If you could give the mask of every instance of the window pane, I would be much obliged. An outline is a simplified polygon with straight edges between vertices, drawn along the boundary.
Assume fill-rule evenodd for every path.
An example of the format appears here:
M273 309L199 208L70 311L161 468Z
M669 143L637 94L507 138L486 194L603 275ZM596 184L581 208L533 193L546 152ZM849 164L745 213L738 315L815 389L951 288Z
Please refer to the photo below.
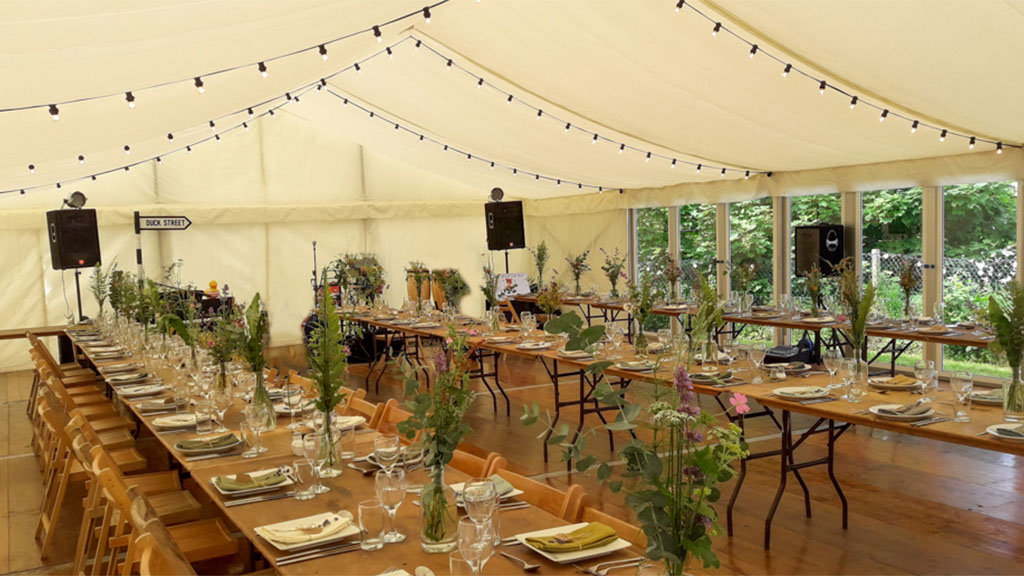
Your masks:
M973 320L973 310L986 308L988 295L998 290L1016 276L1016 206L1018 190L1015 182L994 182L944 187L943 192L944 211L943 320L947 323ZM977 375L1009 377L1010 373L1005 361L984 349L944 345L943 366L946 371L968 370Z
M684 273L680 289L684 297L689 295L698 275L703 275L713 285L716 281L715 273L716 247L716 206L709 204L692 204L679 207L680 225L680 265Z
M773 253L772 232L772 202L770 198L730 204L730 249L732 291L754 294L755 304L768 305L773 304L773 276L772 257ZM773 329L765 327L751 326L745 327L740 337L741 341L746 340L772 345L773 341Z
M904 294L899 285L899 275L904 266L913 266L920 279L922 211L922 193L920 187L906 189L895 189L867 192L862 195L863 217L863 258L862 267L864 281L874 280L877 286L876 311L890 318L902 318L904 314ZM922 345L914 342L897 360L898 365L911 366L922 357ZM910 304L920 312L922 289L920 281L911 293ZM872 348L871 354L885 343L883 339L873 338L868 340ZM879 362L887 363L891 361L889 354L879 358Z
M639 277L649 280L653 289L661 294L667 290L667 283L664 279L662 264L664 256L668 249L668 208L661 207L636 210L637 226L637 249L638 253L637 268ZM669 327L669 318L665 316L652 315L643 328L650 330Z

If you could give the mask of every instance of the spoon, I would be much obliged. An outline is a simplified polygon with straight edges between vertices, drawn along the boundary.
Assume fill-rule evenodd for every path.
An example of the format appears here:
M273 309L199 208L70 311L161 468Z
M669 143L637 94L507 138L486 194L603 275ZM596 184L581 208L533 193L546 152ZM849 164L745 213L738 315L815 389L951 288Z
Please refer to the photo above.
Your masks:
M540 564L532 564L516 556L507 553L502 551L500 554L505 557L511 560L520 565L525 572L532 572L536 571L540 568Z

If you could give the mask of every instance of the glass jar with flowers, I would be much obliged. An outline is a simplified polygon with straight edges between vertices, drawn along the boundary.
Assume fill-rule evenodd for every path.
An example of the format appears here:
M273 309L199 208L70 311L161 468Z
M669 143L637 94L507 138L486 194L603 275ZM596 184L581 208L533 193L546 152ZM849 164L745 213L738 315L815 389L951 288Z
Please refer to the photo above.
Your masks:
M265 386L264 373L266 362L264 354L269 336L269 321L267 313L262 307L260 295L257 291L237 323L238 329L238 348L241 355L255 376L255 385L251 402L264 404L267 408L266 422L263 431L273 430L276 426L276 413Z
M322 425L319 427L327 437L321 444L322 453L319 460L324 462L324 470L332 471L327 474L337 473L338 457L339 452L336 448L341 436L334 423L333 417L336 406L344 400L346 395L342 390L346 377L348 355L344 341L344 337L339 316L335 312L334 302L327 290L321 292L317 304L318 324L314 327L308 340L306 352L310 370L310 377L318 394L315 403ZM323 281L327 280L327 270L322 273Z
M587 261L590 250L586 250L575 256L570 255L565 258L574 282L574 295L581 295L581 288L580 283L582 275L591 269Z
M1020 373L1022 356L1024 356L1024 286L1016 280L1011 280L1000 294L989 296L989 318L996 335L995 341L990 345L990 349L1004 356L1010 368L1011 379L1003 385L1003 397L1004 419L1009 422L1024 422L1024 386L1022 386Z
M604 256L605 260L601 268L609 282L611 287L609 297L614 299L619 297L619 293L617 287L620 279L629 279L624 271L626 265L626 261L625 257L620 255L620 250L616 247L613 254L609 254L604 248L600 249Z

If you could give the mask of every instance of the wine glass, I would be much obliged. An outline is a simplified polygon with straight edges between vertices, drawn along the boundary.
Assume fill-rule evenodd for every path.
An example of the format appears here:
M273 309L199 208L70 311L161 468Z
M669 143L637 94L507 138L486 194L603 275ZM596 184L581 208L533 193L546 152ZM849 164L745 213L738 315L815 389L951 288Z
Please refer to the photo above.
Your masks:
M950 384L955 396L956 400L954 407L954 422L970 422L970 396L973 390L973 374L968 371L958 371L951 374Z
M384 434L374 438L374 456L377 464L387 471L391 471L397 462L401 454L400 441L398 436L394 434Z
M282 401L288 410L290 418L290 422L286 429L294 429L303 427L303 423L295 421L295 414L297 410L301 412L304 407L303 387L295 384L290 379L285 381L282 387Z
M486 478L479 478L465 482L463 489L462 498L467 515L478 524L491 518L498 502L498 495L493 481Z
M257 402L249 404L243 411L243 415L247 426L252 432L255 439L254 445L248 450L242 453L243 458L252 458L266 452L267 448L261 446L261 434L268 428L267 423L269 416L268 409L265 404Z
M827 349L822 354L823 363L830 376L830 382L828 386L829 389L835 389L841 387L841 384L837 384L835 381L835 376L842 360L842 355L838 349Z
M842 383L840 387L848 387L850 382L854 379L856 370L856 360L852 358L841 358L838 372ZM849 400L849 394L845 394L839 397L845 400Z
M611 359L620 359L622 357L619 351L624 334L624 329L616 323L606 325L606 331L608 334L610 343L612 344L613 352Z
M494 541L493 528L489 520L478 524L468 517L464 517L459 520L458 529L459 550L465 560L470 566L474 574L479 574L486 563L494 553Z
M750 345L749 357L754 366L754 369L757 373L751 382L754 384L759 384L763 383L763 379L761 375L761 367L766 355L766 347L762 344Z
M933 361L927 360L918 360L914 366L914 372L917 380L921 387L922 403L931 403L933 399L929 392L932 382L936 375L935 365Z
M396 513L406 494L405 470L401 468L380 470L375 473L375 488L377 497L383 504L387 510L390 521L390 528L382 540L386 543L397 543L405 540L406 536L397 531L396 520Z
M672 333L671 329L665 328L657 330L658 342L662 345L661 352L662 354L667 353L671 350L672 337Z
M313 469L314 477L314 484L309 488L316 494L322 494L330 491L330 489L321 483L322 473L322 469L327 457L324 451L324 443L328 440L322 432L311 432L306 434L302 438L303 454Z
M216 389L212 392L210 400L213 408L216 412L217 418L217 426L214 432L221 433L227 432L228 428L224 424L224 419L227 412L234 402L229 389L225 387Z
M727 332L723 332L720 337L720 343L722 351L728 359L729 364L735 360L736 348L737 345L733 335ZM719 360L722 361L721 357Z

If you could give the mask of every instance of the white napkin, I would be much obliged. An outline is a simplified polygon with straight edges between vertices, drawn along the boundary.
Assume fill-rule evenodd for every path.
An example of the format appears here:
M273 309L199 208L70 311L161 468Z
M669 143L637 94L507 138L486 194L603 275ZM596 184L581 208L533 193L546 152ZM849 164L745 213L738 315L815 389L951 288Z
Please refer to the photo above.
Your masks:
M261 536L271 542L288 545L304 543L324 539L340 532L351 524L351 520L335 514L333 517L325 520L319 525L308 525L285 529L274 529L267 527L258 527L254 530Z

